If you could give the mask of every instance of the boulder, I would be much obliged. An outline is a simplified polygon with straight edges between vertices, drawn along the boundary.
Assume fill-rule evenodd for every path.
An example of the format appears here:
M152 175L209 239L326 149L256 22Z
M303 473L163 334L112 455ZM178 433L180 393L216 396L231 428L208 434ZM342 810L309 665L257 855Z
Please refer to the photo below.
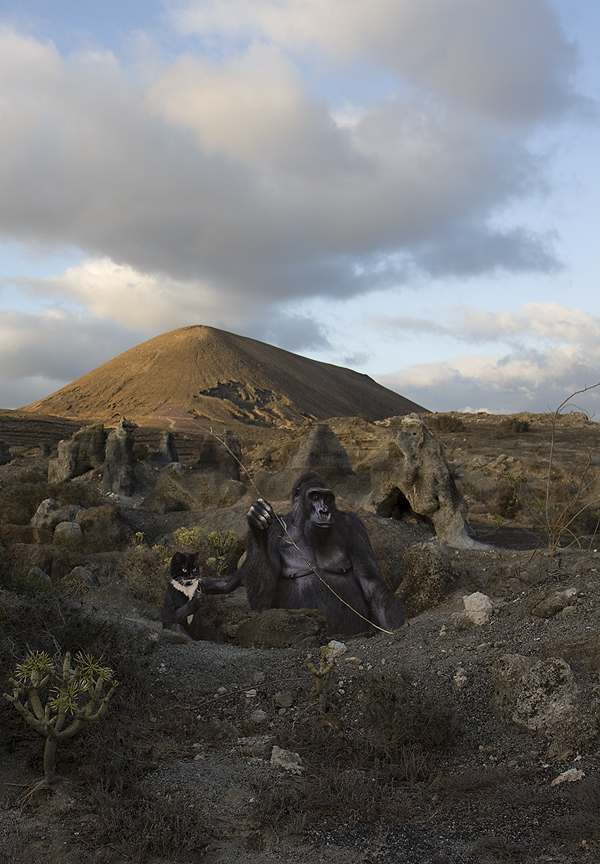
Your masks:
M7 546L12 547L19 544L50 544L52 541L52 532L45 528L38 528L30 526L16 525L7 522L2 528L2 540Z
M66 522L61 522L54 528L54 538L55 542L66 542L79 540L82 536L82 530L79 524L75 522L65 521Z
M94 572L83 566L76 566L65 576L61 580L61 586L67 586L73 588L82 588L86 589L100 586L99 580Z
M46 546L42 546L23 542L12 545L10 549L11 559L25 568L30 569L38 568L48 575L51 573L53 558L53 552ZM48 532L50 539L52 535Z
M301 609L270 609L242 622L236 631L235 644L242 647L281 648L297 645L311 645L320 642L324 636L327 626L326 618L319 610Z
M237 503L245 493L245 488L241 482L233 480L228 473L219 468L207 469L187 469L180 463L171 463L159 473L155 488L143 501L143 508L160 513L175 511L194 511L229 507Z
M576 588L570 588L553 590L547 593L541 592L537 592L528 598L528 603L534 616L544 618L550 618L560 612L567 607L572 606L576 603L578 592Z
M490 622L493 612L493 604L490 598L481 592L475 592L471 594L463 597L463 601L466 616L473 625L477 626L481 626Z
M61 440L58 445L56 458L49 460L48 469L48 482L53 483L61 483L83 474L92 469L97 469L101 467L104 461L106 435L102 423L81 428L68 440Z
M53 531L60 522L74 522L79 511L83 509L80 505L61 505L59 501L54 499L44 499L38 507L36 512L30 521L30 525L35 528L43 528Z
M94 546L99 549L108 550L113 549L130 536L130 530L126 521L112 504L105 504L96 507L92 507L79 511L76 517L76 521L83 531L88 546Z
M409 548L404 555L404 578L396 594L402 601L408 617L412 617L439 604L444 598L454 583L456 578L450 564L450 560L447 548L435 537L432 540L417 544Z
M492 668L494 692L491 702L492 712L501 720L514 725L524 732L541 732L551 739L555 736L557 729L571 722L577 715L579 696L577 683L571 668L563 658L541 659L513 654L506 654L498 658Z
M110 432L106 444L102 486L104 490L119 496L130 497L134 494L135 480L134 465L137 460L133 451L134 441L133 432L137 428L136 424L122 417L117 427Z

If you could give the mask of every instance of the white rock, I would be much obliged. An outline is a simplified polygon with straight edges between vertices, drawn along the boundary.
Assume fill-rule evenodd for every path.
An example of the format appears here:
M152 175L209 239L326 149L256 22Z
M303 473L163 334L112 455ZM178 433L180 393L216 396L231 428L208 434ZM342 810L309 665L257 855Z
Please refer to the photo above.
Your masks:
M57 524L54 530L54 535L55 539L60 540L79 539L82 535L82 530L80 525L75 522L64 521Z
M271 755L271 765L282 768L294 774L301 774L305 768L300 765L300 758L299 754L280 748L274 744Z
M584 778L585 774L582 770L573 768L566 771L559 775L551 782L551 786L556 786L561 784L565 782L574 782Z
M459 666L456 671L452 679L453 687L458 691L462 690L466 684L468 680L464 669L462 666Z
M336 660L345 654L347 650L347 646L343 643L338 641L333 640L328 643L327 647L329 650L327 656L328 661Z
M466 614L470 621L478 627L490 621L493 611L493 605L491 599L486 595L480 592L476 592L467 596L462 596Z

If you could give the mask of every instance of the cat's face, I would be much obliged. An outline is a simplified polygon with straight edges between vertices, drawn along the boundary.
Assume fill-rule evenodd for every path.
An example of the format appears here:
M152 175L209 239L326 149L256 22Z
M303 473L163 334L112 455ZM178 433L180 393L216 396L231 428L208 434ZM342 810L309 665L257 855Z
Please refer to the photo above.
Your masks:
M201 571L198 562L198 553L189 553L177 552L171 560L170 567L170 574L172 579L184 586L190 586L201 577Z

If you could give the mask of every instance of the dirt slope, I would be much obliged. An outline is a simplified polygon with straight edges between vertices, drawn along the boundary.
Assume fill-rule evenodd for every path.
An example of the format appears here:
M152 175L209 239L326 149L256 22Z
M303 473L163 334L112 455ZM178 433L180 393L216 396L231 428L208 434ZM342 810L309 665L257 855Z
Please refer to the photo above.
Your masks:
M177 416L168 408L175 407L184 413L192 411L205 420L216 422L239 422L282 427L300 423L306 418L323 419L333 416L368 415L372 420L426 409L379 385L367 376L349 369L315 361L251 339L205 326L190 326L163 334L139 345L100 366L53 394L28 406L24 410L60 416L112 421L124 415L138 423L150 422L177 426Z

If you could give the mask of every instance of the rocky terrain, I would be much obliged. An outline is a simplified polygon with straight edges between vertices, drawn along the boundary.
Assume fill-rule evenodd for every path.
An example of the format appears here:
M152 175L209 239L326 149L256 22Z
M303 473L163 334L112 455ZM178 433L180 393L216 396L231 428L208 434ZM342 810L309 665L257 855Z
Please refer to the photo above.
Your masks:
M205 433L189 429L182 471L160 466L162 433L147 427L131 430L137 455L129 497L107 489L102 465L60 482L49 482L58 439L74 434L67 421L47 419L37 429L10 413L0 418L0 439L8 439L11 460L0 466L0 516L3 526L0 608L3 689L28 647L54 655L67 649L103 654L121 682L104 717L58 748L59 781L54 792L27 793L41 774L42 738L2 699L0 802L0 861L191 862L414 862L418 864L496 864L500 862L587 862L600 860L600 797L598 725L600 660L597 425L582 415L420 415L443 446L457 485L468 504L470 542L440 543L421 502L391 470L403 419L338 418L293 429L244 429L237 437L241 461L257 487L283 508L287 478L316 437L326 449L340 505L361 512L388 582L403 595L410 617L402 631L348 638L319 701L307 656L318 670L321 646L328 644L318 619L282 615L261 629L248 615L243 588L229 597L207 599L206 616L223 634L224 644L184 642L160 629L159 611L168 557L174 549L202 542L205 566L233 567L242 547L233 537L228 551L207 543L208 532L243 534L245 509L256 493L242 470L236 480L207 451ZM198 499L201 480L211 471L213 496L238 482L240 495L231 505L190 509L184 501ZM42 499L59 501L63 522L81 528L57 531L50 520L29 525ZM329 434L345 449L353 473L348 474ZM19 419L18 439L9 440L10 424Z

